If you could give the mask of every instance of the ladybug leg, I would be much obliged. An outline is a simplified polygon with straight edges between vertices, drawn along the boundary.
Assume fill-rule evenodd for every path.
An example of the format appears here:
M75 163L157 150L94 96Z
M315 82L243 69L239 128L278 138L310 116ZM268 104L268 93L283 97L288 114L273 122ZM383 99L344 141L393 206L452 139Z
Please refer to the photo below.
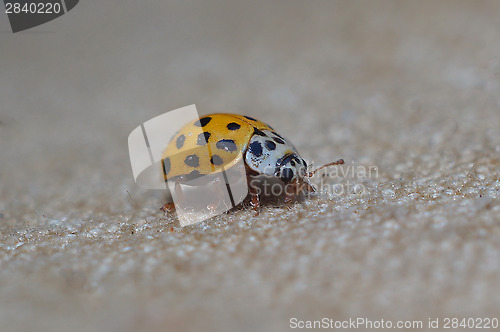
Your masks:
M251 204L254 209L255 210L257 211L260 206L260 199L258 194L254 194L253 196L252 194Z
M285 190L285 201L284 199L285 204L288 204L295 201L297 196L300 196L303 192L305 186L307 193L311 188L314 192L314 188L307 183L299 180L295 180L294 182L286 185Z
M184 197L180 184L182 183L182 179L180 178L176 180L174 189L178 198L180 201L184 201ZM165 203L160 209L164 212L171 212L175 211L175 204L172 202L168 202L170 203Z
M316 192L316 189L309 183L304 181L304 183L303 188L304 186L306 190L306 194L312 193Z
M168 212L172 212L175 211L175 204L172 202L168 202L170 203L166 203L159 209L166 213Z
M285 204L288 204L294 201L295 197L295 191L297 187L296 184L292 184L294 185L288 185L286 186L285 201L284 199Z
M298 193L305 196L306 197L310 197L311 195L311 193L315 193L316 191L316 190L311 184L306 181L303 181L299 187L299 189Z
M258 215L260 211L259 212L260 202L260 198L258 193L256 189L252 186L250 186L249 191L250 196L251 198L250 203L253 209L256 213L256 215Z

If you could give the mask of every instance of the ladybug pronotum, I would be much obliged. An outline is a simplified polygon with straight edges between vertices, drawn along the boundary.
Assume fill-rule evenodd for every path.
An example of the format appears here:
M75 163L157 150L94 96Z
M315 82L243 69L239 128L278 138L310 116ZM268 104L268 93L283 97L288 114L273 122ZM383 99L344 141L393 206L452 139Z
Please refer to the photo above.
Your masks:
M345 163L342 159L336 162L327 164L311 172L307 172L307 164L297 151L293 144L279 134L270 126L251 117L234 114L217 113L205 116L196 121L187 124L174 135L164 151L162 157L163 174L166 180L173 181L178 184L206 175L223 172L243 162L244 168L242 175L247 177L251 205L256 210L260 204L259 192L250 182L253 177L262 176L280 180L285 186L285 204L293 201L299 193L308 193L316 191L307 180L318 170L324 167ZM174 204L170 202L165 204L162 210L167 211L174 209ZM176 185L176 191L180 190L180 186Z

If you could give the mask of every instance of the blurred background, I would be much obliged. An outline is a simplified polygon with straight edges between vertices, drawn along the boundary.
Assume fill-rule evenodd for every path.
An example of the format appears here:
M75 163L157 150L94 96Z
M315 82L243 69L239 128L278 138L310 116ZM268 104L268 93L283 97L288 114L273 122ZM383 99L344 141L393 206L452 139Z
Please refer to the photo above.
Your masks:
M89 329L130 330L183 330L200 328L252 330L288 329L288 318L317 319L323 316L422 319L453 315L492 315L500 303L490 295L498 291L500 245L498 238L500 47L499 1L292 1L122 1L82 1L64 16L28 31L12 34L5 14L0 14L0 315L5 328ZM267 206L259 218L241 210L190 228L178 228L172 216L165 217L157 211L164 201L163 193L138 190L132 179L126 137L137 125L162 113L195 103L200 114L223 112L246 114L265 121L292 140L304 157L319 164L343 158L350 163L378 166L379 178L367 181L368 197L326 199L287 210Z

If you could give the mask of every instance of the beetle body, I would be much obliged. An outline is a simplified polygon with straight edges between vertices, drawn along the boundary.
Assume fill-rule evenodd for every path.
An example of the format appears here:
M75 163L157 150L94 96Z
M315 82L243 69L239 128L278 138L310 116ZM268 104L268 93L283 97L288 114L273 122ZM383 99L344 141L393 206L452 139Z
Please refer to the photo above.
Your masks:
M290 141L277 133L272 127L265 123L248 116L223 113L218 113L205 116L196 121L187 124L175 134L162 154L163 172L166 180L180 183L198 178L204 175L213 175L244 164L244 169L240 173L246 177L249 183L252 177L263 176L274 180L278 179L287 186L285 193L285 202L290 202L296 197L299 190L306 193L314 191L313 187L309 184L308 179L312 173L307 173L307 164ZM258 207L260 202L257 189L253 186L249 185L249 191L251 198L251 203L254 208ZM169 209L174 205L167 203L165 209Z

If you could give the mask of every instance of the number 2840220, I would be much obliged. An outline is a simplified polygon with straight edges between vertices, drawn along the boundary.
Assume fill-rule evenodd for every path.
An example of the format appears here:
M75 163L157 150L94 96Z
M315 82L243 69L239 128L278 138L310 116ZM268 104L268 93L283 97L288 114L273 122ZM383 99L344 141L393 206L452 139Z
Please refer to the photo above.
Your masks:
M15 2L12 3L8 2L5 3L6 13L9 14L56 14L60 13L62 9L59 2L50 3L52 2L28 3L23 4Z

